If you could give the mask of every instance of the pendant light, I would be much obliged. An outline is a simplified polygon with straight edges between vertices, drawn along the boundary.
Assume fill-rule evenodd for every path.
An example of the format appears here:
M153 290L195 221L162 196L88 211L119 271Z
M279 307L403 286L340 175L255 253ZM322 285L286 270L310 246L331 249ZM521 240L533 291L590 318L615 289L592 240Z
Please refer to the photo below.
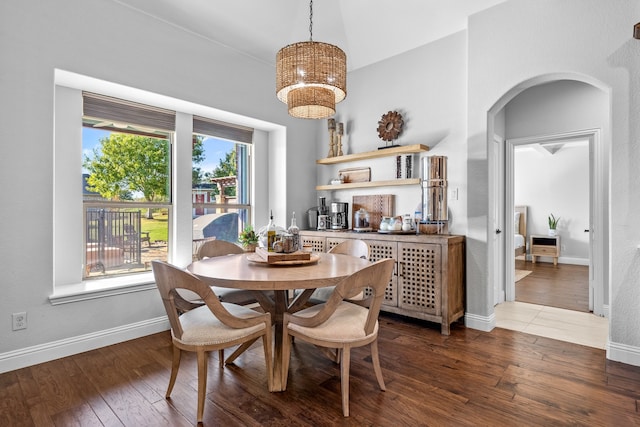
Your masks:
M346 97L346 55L339 47L326 43L313 41L312 29L313 25L313 0L310 0L310 7L309 24L310 37L309 41L294 43L284 47L277 53L276 62L276 91L278 99L287 104L289 114L294 117L301 118L321 119L329 117L335 114L335 105Z

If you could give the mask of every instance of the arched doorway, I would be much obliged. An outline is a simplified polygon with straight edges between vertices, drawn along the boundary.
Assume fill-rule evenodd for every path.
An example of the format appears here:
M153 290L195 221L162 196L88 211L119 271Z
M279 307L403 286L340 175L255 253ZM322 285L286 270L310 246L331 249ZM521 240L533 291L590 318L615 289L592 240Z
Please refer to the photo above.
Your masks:
M593 313L604 316L608 290L608 248L607 244L608 232L607 226L609 206L607 189L609 172L606 166L609 156L610 125L608 112L611 108L611 98L609 89L595 80L576 75L562 73L542 76L525 81L510 90L500 98L488 112L488 125L487 146L489 174L489 224L487 240L489 248L488 261L488 274L489 284L493 286L494 304L506 300L511 302L515 298L513 243L511 233L501 233L502 230L514 230L514 217L505 213L513 211L514 202L513 185L513 149L515 144L528 142L537 138L542 140L546 137L563 138L587 137L594 148L590 167L593 179L590 202L591 218L591 241L593 242L591 274L593 293ZM508 118L505 114L505 108L527 90L559 81L579 82L602 94L607 117L595 127L585 127L557 132L549 132L545 135L533 132L525 138L507 140Z

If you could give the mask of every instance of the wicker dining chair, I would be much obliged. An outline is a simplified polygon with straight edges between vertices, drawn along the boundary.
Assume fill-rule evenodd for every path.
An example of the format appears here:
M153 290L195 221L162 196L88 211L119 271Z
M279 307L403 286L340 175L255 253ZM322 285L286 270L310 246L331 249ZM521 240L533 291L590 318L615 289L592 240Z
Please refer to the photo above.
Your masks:
M197 353L198 384L197 423L201 422L203 417L207 378L208 352L219 350L220 368L224 367L223 349L239 345L238 349L229 358L234 359L252 345L258 338L262 338L266 368L268 389L272 391L272 354L271 343L272 335L270 314L258 312L246 307L220 301L212 289L192 274L165 262L154 260L152 264L153 272L171 327L173 350L173 359L170 379L166 395L168 400L174 386L179 368L182 351L188 351ZM181 288L197 294L205 305L185 311L179 307L187 303L178 292Z
M338 350L340 354L340 372L343 415L349 417L349 385L350 349L370 344L373 367L380 389L384 391L385 386L380 365L377 342L378 332L378 318L386 287L391 278L395 262L393 259L382 259L353 274L338 284L326 303L315 305L294 313L285 313L284 318L283 372L282 383L286 384L291 348L291 339L302 340L319 347ZM364 299L356 301L350 299L362 292L369 287L372 293Z

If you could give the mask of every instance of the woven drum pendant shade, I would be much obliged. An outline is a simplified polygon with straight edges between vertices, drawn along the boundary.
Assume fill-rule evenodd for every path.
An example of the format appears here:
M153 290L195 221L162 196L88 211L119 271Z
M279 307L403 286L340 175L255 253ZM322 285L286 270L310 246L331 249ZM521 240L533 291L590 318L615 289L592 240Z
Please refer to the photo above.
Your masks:
M276 85L277 97L289 106L289 114L294 117L319 119L329 117L335 114L335 104L343 100L346 96L346 54L336 46L321 42L307 41L292 44L283 48L277 53L276 62Z

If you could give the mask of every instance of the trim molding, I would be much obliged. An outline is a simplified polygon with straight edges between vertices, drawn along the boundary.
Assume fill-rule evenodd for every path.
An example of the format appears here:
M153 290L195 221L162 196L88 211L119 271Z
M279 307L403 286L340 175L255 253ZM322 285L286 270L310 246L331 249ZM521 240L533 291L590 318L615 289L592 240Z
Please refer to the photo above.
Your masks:
M0 373L8 372L14 370L95 349L160 332L169 330L170 326L166 316L164 316L100 331L90 333L34 346L24 348L0 354Z
M465 315L465 326L474 329L480 330L486 332L490 332L495 328L496 324L495 313L493 313L489 316L483 316L467 313Z
M606 358L609 360L615 361L635 366L640 366L640 347L635 347L623 344L608 342L606 350Z

